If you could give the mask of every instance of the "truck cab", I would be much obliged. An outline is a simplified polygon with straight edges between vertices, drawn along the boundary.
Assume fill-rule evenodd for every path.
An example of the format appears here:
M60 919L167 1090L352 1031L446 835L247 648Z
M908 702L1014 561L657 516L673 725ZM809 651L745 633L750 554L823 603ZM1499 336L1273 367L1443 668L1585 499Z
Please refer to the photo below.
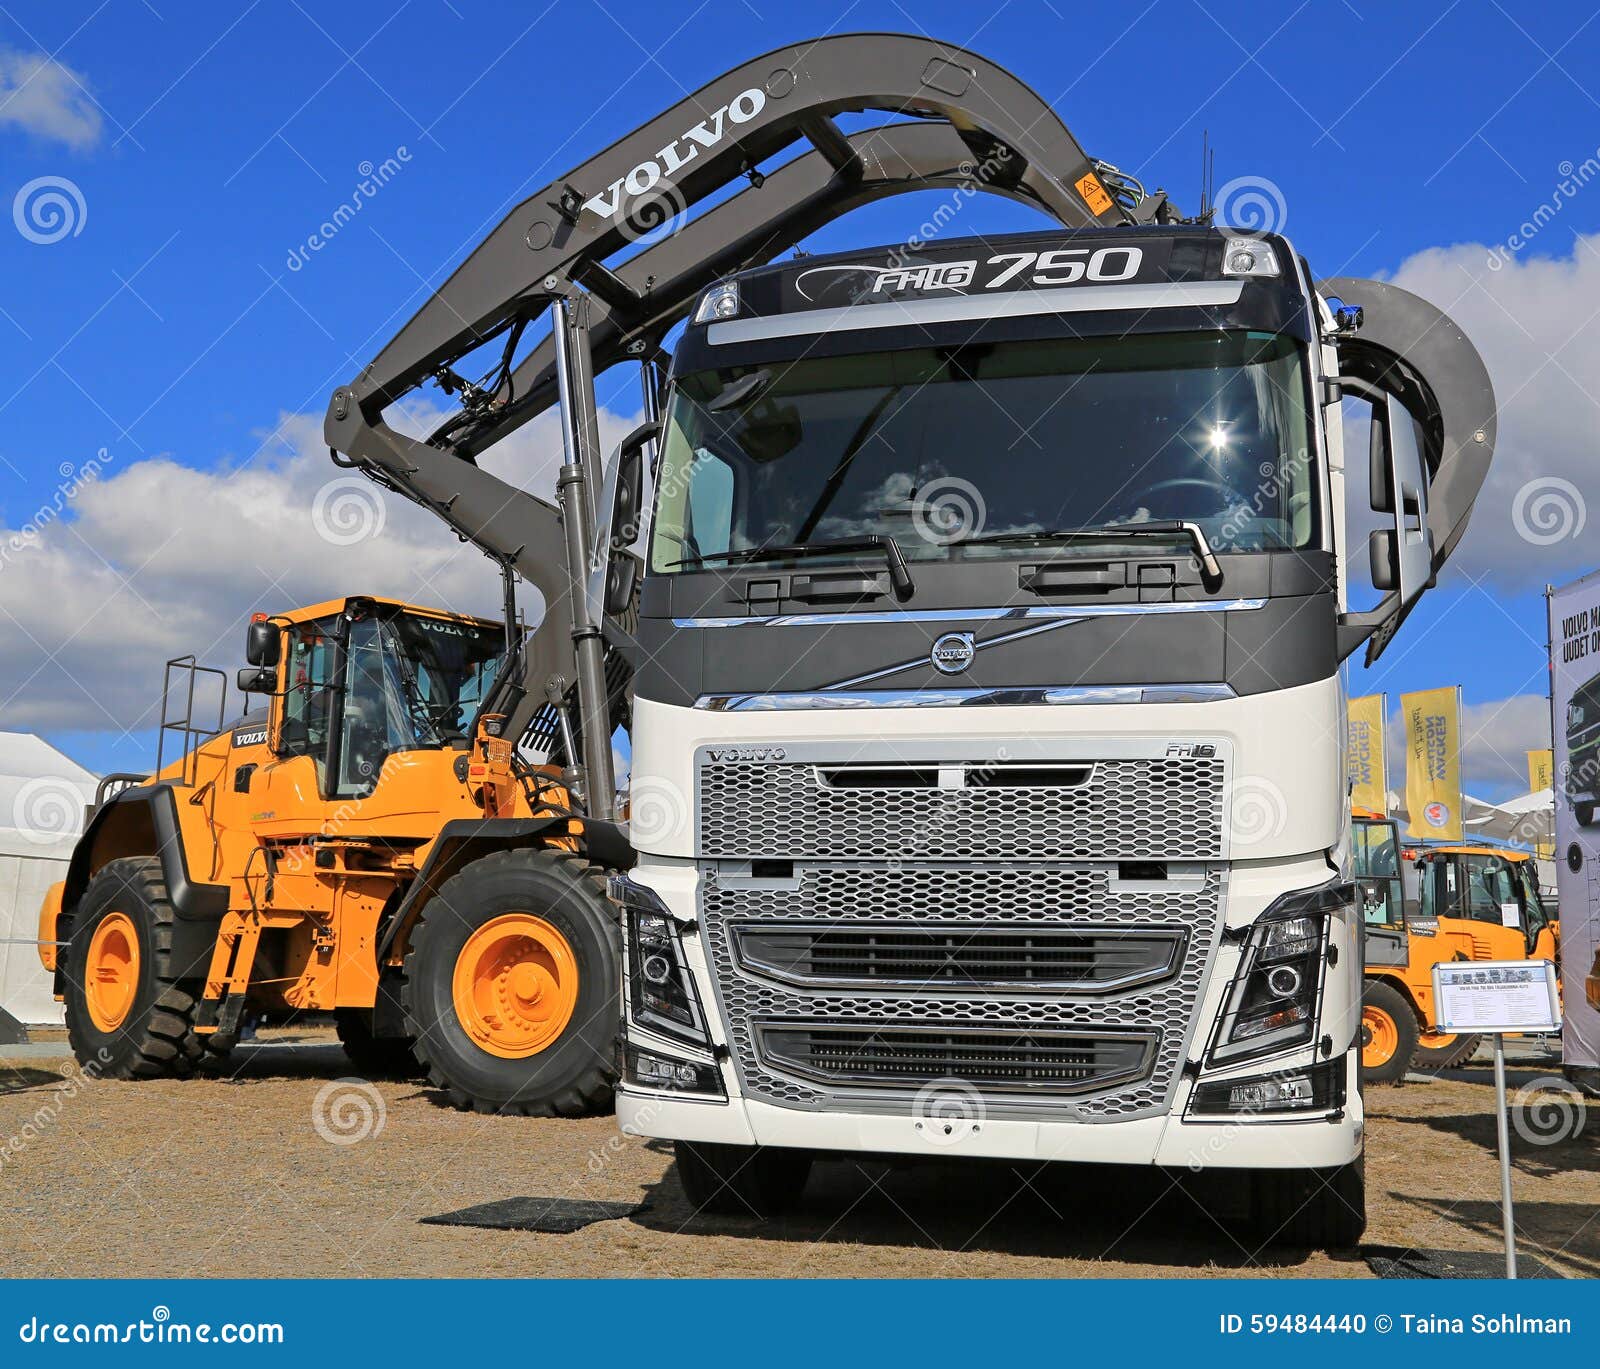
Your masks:
M735 1191L752 1210L802 1180L806 1154L847 1150L1251 1168L1258 1200L1309 1209L1344 1234L1360 1202L1358 1053L1363 922L1349 875L1338 663L1362 631L1341 586L1344 457L1337 398L1361 385L1338 351L1354 312L1322 295L1288 242L1191 225L1041 234L808 258L731 277L706 292L673 355L638 619L633 774L672 798L670 820L632 827L640 864L612 889L628 911L629 1007L619 1114L624 1130L674 1139L691 1198ZM1373 554L1375 583L1393 588L1426 532L1426 428L1393 394L1375 395L1372 502L1396 520Z

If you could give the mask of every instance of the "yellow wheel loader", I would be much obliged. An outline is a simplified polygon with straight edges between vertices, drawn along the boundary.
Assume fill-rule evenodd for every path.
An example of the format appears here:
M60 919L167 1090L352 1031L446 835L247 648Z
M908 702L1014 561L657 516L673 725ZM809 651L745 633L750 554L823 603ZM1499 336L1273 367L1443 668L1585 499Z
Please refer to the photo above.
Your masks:
M261 705L230 723L222 717L228 679L185 658L169 664L160 737L181 739L178 757L149 776L107 776L63 882L52 888L42 911L39 947L63 1001L74 1054L112 1078L179 1076L230 1050L248 1018L332 1012L356 1068L369 1073L421 1068L454 1106L488 1112L576 1115L610 1102L620 973L617 915L604 895L603 868L627 863L627 848L614 827L574 815L570 771L520 755L500 727L522 640L513 615L505 625L373 597L349 597L251 621L239 688ZM546 734L556 733L560 703L547 705ZM215 726L194 719L216 697Z

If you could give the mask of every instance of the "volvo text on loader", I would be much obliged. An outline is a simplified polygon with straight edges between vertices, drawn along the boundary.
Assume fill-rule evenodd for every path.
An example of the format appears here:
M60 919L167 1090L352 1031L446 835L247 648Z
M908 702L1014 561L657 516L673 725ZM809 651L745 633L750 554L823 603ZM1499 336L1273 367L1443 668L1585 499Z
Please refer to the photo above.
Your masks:
M366 1073L422 1067L451 1103L484 1111L571 1115L610 1103L619 965L618 921L595 860L616 859L619 840L574 815L562 771L516 754L498 726L522 649L521 628L362 596L252 620L239 688L266 705L224 726L227 677L187 659L169 664L161 736L182 753L149 776L108 776L62 882L48 893L39 935L78 1058L114 1078L182 1075L231 1049L247 1016L332 1012L352 1061ZM196 724L198 707L216 708L212 727Z
M1255 1218L1281 1240L1347 1245L1364 1225L1358 1074L1362 928L1349 875L1341 660L1380 654L1460 538L1495 445L1493 394L1479 355L1445 315L1395 286L1317 276L1284 237L1217 228L1085 153L1049 106L994 62L924 37L837 35L768 53L724 74L516 207L370 364L331 397L324 432L338 459L416 501L536 586L546 605L506 734L517 737L554 677L578 682L568 708L587 815L611 818L609 668L619 657L632 678L632 869L610 885L625 914L624 1040L617 1112L625 1132L674 1140L680 1176L695 1204L767 1213L795 1197L817 1152L994 1157L1249 1170ZM1027 235L923 242L775 263L780 253L857 204L922 189L999 194L1041 210L1050 226ZM1371 405L1374 607L1351 604L1340 404L1348 396ZM482 469L477 456L558 399L565 451L556 509ZM639 363L647 421L607 463L597 441L595 373ZM425 442L391 428L384 411L431 380L461 405ZM640 520L646 469L654 472L653 512Z

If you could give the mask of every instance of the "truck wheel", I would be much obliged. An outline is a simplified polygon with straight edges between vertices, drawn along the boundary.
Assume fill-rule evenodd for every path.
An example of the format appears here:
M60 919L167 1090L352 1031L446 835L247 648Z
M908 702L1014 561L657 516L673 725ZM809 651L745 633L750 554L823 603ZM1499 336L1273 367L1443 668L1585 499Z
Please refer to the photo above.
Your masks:
M1410 1066L1417 1047L1419 1031L1415 1016L1408 1002L1396 989L1380 980L1368 979L1363 989L1361 1027L1361 1077L1364 1083L1393 1083L1399 1081Z
M609 1105L615 1078L615 1040L619 1031L620 941L617 911L605 896L598 871L578 856L551 850L505 850L476 859L442 885L412 933L403 968L402 1002L418 1062L453 1107L481 1112L535 1116L579 1116Z
M770 1218L793 1206L803 1190L813 1161L811 1152L797 1149L680 1141L673 1145L680 1182L691 1205L700 1213Z
M121 1079L188 1076L205 1054L204 1042L193 1030L197 986L177 982L171 975L172 908L158 858L140 857L111 861L92 878L81 900L73 924L65 962L65 1013L70 1045L79 1064L102 1077Z
M1453 1034L1423 1033L1420 1038L1413 1059L1413 1069L1431 1072L1454 1067L1471 1059L1482 1039L1479 1034Z
M1366 1228L1364 1156L1343 1166L1322 1170L1261 1170L1254 1175L1252 1215L1257 1234L1270 1244L1306 1249L1345 1250L1356 1247Z
M378 1037L372 1033L372 1010L360 1008L340 1008L335 1010L335 1023L340 1042L353 1067L366 1078L408 1079L421 1073L410 1038Z
M1574 815L1579 825L1583 827L1593 826L1595 806L1594 801L1580 802L1574 804Z

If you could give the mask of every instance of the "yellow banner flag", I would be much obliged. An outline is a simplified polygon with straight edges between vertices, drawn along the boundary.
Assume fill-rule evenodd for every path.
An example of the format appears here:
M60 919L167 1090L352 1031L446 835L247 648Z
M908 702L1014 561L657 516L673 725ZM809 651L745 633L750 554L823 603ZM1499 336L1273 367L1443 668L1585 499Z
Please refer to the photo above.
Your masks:
M1385 743L1385 715L1386 695L1377 694L1352 698L1348 703L1346 763L1352 805L1381 814L1387 814L1387 780Z
M1553 787L1553 751L1549 749L1526 751L1530 793Z
M1453 686L1402 694L1402 711L1406 720L1407 740L1406 800L1409 816L1408 837L1459 841L1463 838L1462 799L1460 776L1460 687Z

